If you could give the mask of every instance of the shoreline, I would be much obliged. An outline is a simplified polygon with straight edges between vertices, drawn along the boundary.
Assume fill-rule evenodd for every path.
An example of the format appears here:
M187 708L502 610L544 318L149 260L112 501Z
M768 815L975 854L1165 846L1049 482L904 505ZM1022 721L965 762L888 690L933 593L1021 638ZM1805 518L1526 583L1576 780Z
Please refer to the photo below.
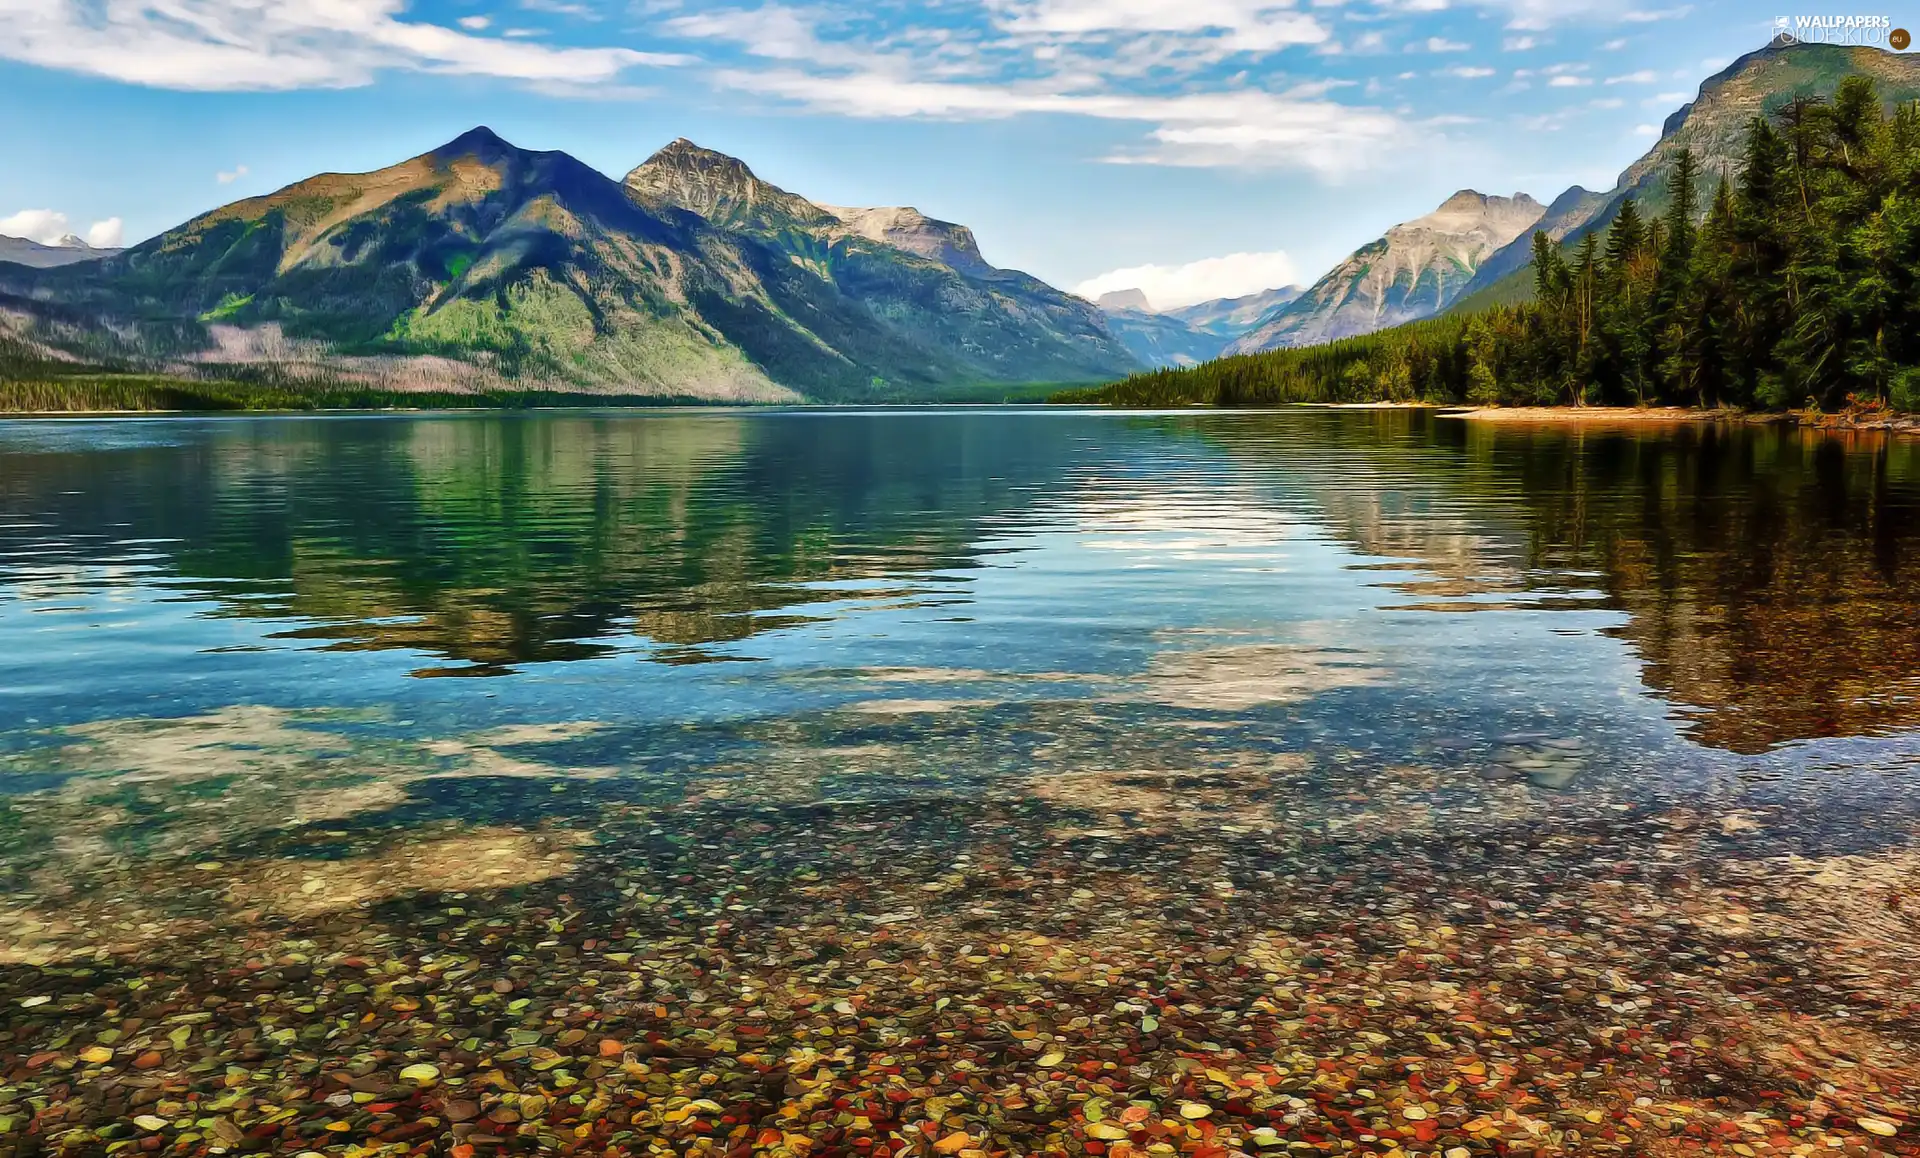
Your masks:
M1821 430L1920 433L1920 416L1893 412L1855 413L1811 413L1804 411L1765 412L1724 408L1704 409L1684 407L1485 407L1438 407L1439 417L1473 422L1612 425L1688 425L1711 424L1782 426Z

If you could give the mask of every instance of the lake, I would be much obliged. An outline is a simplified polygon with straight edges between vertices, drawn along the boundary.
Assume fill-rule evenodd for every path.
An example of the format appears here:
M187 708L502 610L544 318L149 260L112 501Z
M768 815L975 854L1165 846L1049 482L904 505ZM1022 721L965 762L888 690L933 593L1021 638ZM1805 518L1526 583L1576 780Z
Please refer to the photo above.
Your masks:
M0 1059L0 1152L254 1152L976 1154L1668 1152L1672 1147L1913 1152L1920 1061L1920 442L1771 427L1487 424L1403 411L1180 412L967 409L597 412L0 422Z

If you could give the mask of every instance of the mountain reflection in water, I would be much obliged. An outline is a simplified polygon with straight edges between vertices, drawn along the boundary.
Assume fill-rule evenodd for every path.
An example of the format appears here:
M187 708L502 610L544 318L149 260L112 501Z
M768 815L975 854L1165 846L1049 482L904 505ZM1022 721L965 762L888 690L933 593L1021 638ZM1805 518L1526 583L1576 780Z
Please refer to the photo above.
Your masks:
M1431 610L1618 608L1647 685L1672 700L1699 742L1747 753L1799 738L1869 734L1914 723L1920 654L1920 599L1914 598L1920 471L1911 443L1870 436L1748 428L1611 429L1482 427L1410 413L1136 416L962 413L481 416L148 423L132 429L70 423L11 427L0 439L0 579L14 608L88 602L131 587L268 627L250 647L400 651L415 675L506 674L527 665L638 654L662 662L754 657L754 638L879 605L946 605L963 617L971 576L1032 548L1013 539L1160 517L1200 529L1237 520L1261 532L1324 535L1355 555L1356 577ZM1183 567L1168 598L1207 596L1205 567ZM1278 574L1267 597L1282 605L1294 594Z

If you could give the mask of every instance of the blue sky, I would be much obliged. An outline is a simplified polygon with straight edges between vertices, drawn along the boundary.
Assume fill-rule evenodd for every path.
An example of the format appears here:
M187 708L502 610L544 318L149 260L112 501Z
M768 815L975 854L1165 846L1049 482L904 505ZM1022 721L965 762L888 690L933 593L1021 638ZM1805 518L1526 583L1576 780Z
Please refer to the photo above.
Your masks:
M1768 39L1776 12L1746 0L1293 0L495 0L0 0L0 232L140 240L228 200L268 192L317 172L378 169L484 123L521 146L564 150L617 177L677 135L743 158L764 177L822 203L903 204L974 227L988 259L1085 292L1138 283L1163 306L1312 278L1393 223L1426 213L1459 187L1549 199L1574 182L1605 189L1708 74ZM1785 0L1781 12L1853 13L1857 5Z

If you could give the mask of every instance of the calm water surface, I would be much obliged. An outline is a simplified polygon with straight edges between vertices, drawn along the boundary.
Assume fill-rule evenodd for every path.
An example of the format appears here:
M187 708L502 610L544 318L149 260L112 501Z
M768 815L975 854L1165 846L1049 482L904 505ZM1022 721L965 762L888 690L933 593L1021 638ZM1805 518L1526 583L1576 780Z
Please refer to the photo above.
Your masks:
M379 828L437 816L520 823L618 800L892 801L999 793L1125 793L1099 773L1249 766L1288 753L1313 761L1298 793L1248 801L1244 818L1335 828L1394 809L1385 785L1414 767L1442 777L1418 807L1429 823L1473 826L1479 810L1443 807L1453 786L1526 783L1549 808L1661 795L1745 793L1802 800L1862 840L1858 808L1905 810L1920 763L1920 453L1909 443L1752 429L1489 428L1405 413L1138 414L965 411L410 416L5 423L0 437L0 789L12 802L3 862L15 875L119 855L218 857L316 820ZM1187 808L1178 790L1141 799L1140 808Z
M1902 780L1920 688L1920 459L1909 445L1763 431L1491 429L1402 414L1139 415L972 412L488 416L14 423L0 430L0 721L13 796L190 792L196 744L224 750L208 762L215 794L468 774L618 777L643 795L718 776L709 789L819 798L977 792L1038 773L1274 750L1321 752L1366 765L1438 761L1492 776L1509 766L1568 792L1701 789L1723 774L1790 778L1869 768ZM291 758L308 737L325 760Z

